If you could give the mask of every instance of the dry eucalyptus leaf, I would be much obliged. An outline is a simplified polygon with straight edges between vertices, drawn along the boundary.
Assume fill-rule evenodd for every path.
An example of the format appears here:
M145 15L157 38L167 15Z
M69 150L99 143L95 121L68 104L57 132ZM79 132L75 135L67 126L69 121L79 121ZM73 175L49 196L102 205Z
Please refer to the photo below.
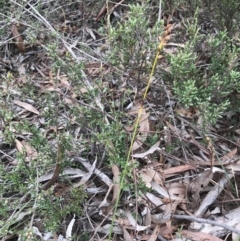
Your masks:
M134 241L134 240L130 235L127 230L123 227L122 226L124 239L126 241Z
M188 192L191 193L200 193L204 187L208 186L208 185L211 180L213 176L213 174L212 169L207 169L196 178L189 184L188 188Z
M15 139L16 146L18 150L22 155L23 153L26 157L26 161L29 161L37 157L37 151L27 143L24 141L20 142L19 140Z
M142 231L147 229L148 227L149 229L149 225L145 226L141 226L137 224L136 220L133 218L132 214L128 211L126 211L126 215L128 219L131 224L135 229L137 231Z
M23 145L19 140L15 139L16 146L18 151L22 154L24 153L24 146Z
M147 234L149 233L151 224L151 211L149 207L147 206L145 206L142 212L141 213L141 214L143 218L143 223L145 226L149 226L149 228L144 232Z
M16 41L16 45L20 53L25 53L26 50L24 42L22 36L19 34L17 26L14 23L12 26L11 32L12 30L12 34Z
M208 240L215 241L223 241L223 240L210 234L205 233L201 232L194 232L186 230L182 230L184 231L181 231L181 234L186 237L192 240L197 241L204 241Z
M145 168L141 170L140 171L139 173L142 180L146 185L146 186L150 188L152 186L151 182L154 180L159 184L162 186L163 186L163 183L161 177L160 177L158 172L157 172L151 168L147 167L149 168Z
M72 238L72 234L73 226L75 222L75 213L74 216L70 222L67 228L66 235L66 237L67 239L71 239Z
M145 194L148 200L156 206L158 206L161 210L161 206L163 209L165 205L164 204L161 198L160 198L156 196L151 193L146 192L148 193Z
M186 165L182 165L166 169L167 170L163 170L164 175L167 176L174 174L180 173L183 172L190 170L194 170L196 168L191 165L186 164L188 165Z
M161 224L169 222L171 218L172 214L172 210L171 203L170 203L166 205L166 208L163 213L159 213L152 215L151 214L151 219L154 224Z
M14 103L19 106L22 107L28 111L32 112L33 113L38 115L40 114L38 110L36 108L29 104L21 101L15 100L14 99Z
M233 157L234 156L235 156L237 152L237 148L234 149L219 159L223 162L225 162L232 159Z
M81 170L82 169L72 168L65 168L59 176L64 176L64 175L68 176L69 179L77 178L82 177L87 174L86 172ZM54 171L50 172L38 178L38 182L43 182L48 180L53 176L53 172Z
M139 123L138 135L137 133L136 139L133 144L132 151L135 151L141 147L147 136L150 129L149 120L148 121L149 113L146 113L146 112L143 108Z
M158 142L153 145L149 150L143 153L135 154L132 155L132 157L137 158L143 158L149 154L151 154L158 149L160 142L159 140Z

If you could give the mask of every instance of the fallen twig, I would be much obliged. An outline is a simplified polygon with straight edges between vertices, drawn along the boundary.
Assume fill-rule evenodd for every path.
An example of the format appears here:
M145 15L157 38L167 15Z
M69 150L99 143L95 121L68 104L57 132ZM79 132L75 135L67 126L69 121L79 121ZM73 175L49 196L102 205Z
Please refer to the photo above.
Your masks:
M200 218L194 216L182 215L173 215L173 218L179 219L183 219L196 222L201 223L203 223L221 227L237 234L240 234L240 230L223 223L220 223L212 220Z

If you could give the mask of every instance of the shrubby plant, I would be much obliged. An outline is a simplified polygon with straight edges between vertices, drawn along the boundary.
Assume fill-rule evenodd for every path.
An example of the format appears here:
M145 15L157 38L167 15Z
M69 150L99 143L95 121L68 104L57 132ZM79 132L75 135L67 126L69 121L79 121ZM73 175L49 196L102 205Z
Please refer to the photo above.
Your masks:
M162 33L163 26L161 22L155 22L154 26L149 27L150 23L145 13L145 7L138 5L129 5L130 10L128 14L128 19L122 23L118 23L116 27L111 27L109 33L109 41L110 51L108 52L108 56L110 63L116 66L121 67L128 71L130 70L133 72L137 70L139 73L143 73L148 74L149 68L153 60L158 44L158 37Z
M199 20L207 20L207 22L212 24L216 28L222 31L226 30L229 36L233 36L239 28L240 20L239 8L240 6L239 1L231 0L169 0L163 0L164 6L168 10L170 14L174 12L181 13L182 17L192 17L195 15L196 9L199 9L199 12L201 12L201 16L199 16Z
M226 30L229 36L234 36L234 35L239 28L240 22L240 16L239 11L240 5L239 1L231 0L216 0L212 1L208 0L207 3L214 15L214 19L216 20L217 24L220 28L222 31Z
M173 86L174 92L184 105L188 107L194 106L198 108L206 121L209 123L214 123L219 116L234 102L234 107L235 111L239 111L240 105L236 105L236 100L231 99L234 93L239 93L240 87L240 74L238 66L239 47L232 44L231 40L228 36L226 31L221 31L213 37L212 35L204 36L199 34L198 28L193 27L197 22L189 24L188 28L195 29L193 34L189 36L189 40L183 49L179 50L178 54L174 55L170 57L171 71L171 77L173 81ZM204 49L198 50L199 46L197 46L204 42Z

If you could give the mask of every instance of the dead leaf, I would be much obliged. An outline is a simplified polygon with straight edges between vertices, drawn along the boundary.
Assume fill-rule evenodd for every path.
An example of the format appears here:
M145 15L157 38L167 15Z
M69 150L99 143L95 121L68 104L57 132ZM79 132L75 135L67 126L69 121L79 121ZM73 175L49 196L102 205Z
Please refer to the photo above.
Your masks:
M93 38L91 39L96 40L96 37L94 33L93 34L93 30L87 27L84 28L84 29L88 34L89 32L89 35Z
M175 196L180 197L182 195L184 196L186 192L186 185L182 183L176 182L172 182L174 183L170 183L168 188L168 192L170 195L171 196ZM179 198L176 200L180 201L184 200L180 198L179 200Z
M193 119L195 116L199 114L199 110L197 108L193 107L188 109L183 108L177 109L176 112L181 116L189 119Z
M11 32L12 30L12 34L15 40L16 40L16 44L19 52L21 53L25 53L26 50L22 36L19 34L17 26L14 23L12 26Z
M99 21L102 16L106 14L107 10L107 8L105 4L101 9L96 18L96 21Z
M168 46L175 46L183 48L185 47L185 44L181 43L177 43L169 42L165 45Z
M166 225L167 226L161 226L160 231L160 235L164 237L169 239L169 241L172 237L172 233L176 230L176 227L172 226L170 226L170 227Z
M184 200L185 192L185 185L180 183L172 183L168 189L169 195L171 199L170 200L165 207L163 212L162 213L158 213L151 216L152 220L153 223L157 224L166 223L167 225L167 226L171 227L171 217L174 212L175 214L175 211L178 205Z
M155 214L153 215L151 215L151 219L154 224L163 224L163 223L165 224L170 221L172 214L172 209L171 205L173 204L170 203L166 205L166 210L165 208L164 212Z
M101 9L96 18L96 21L99 21L107 12L108 14L112 12L116 6L113 2L109 2L106 6L106 3ZM121 1L123 2L125 0Z
M20 76L22 76L26 74L26 69L24 65L25 64L21 64L17 69ZM24 82L23 79L22 82ZM21 78L22 80L22 77ZM24 78L24 80L25 80L25 79Z
M65 168L59 176L68 176L69 179L82 177L87 174L86 172L81 170L82 169L72 168ZM54 172L52 172L54 171L50 172L38 178L38 182L44 182L48 180L52 177Z
M124 227L122 227L123 231L124 240L127 241L135 241L133 239L128 232Z
M60 164L58 163L56 163L55 169L53 174L52 176L46 184L44 185L43 190L48 190L55 182L58 178L61 171L60 168Z
M101 171L99 169L95 168L94 170L94 174L104 183L109 187L112 186L113 183L111 179L105 174ZM92 164L86 159L78 157L76 157L75 156L74 161L79 162L90 172L91 172L92 166ZM115 184L118 185L120 184Z
M223 240L217 237L210 234L205 233L201 232L194 232L186 230L181 231L181 234L186 237L192 240L197 241L223 241Z
M167 200L167 199L170 200L178 200L182 201L182 198L174 195L169 194L169 192L166 188L161 186L154 180L152 182L152 189L154 190L161 195Z
M145 194L148 200L152 201L150 202L152 203L156 206L157 206L161 209L162 206L164 209L164 205L161 198L158 197L153 194L148 192L148 193Z
M97 232L104 233L108 235L110 232L115 234L119 234L122 235L123 233L122 228L118 225L116 226L115 224L111 229L111 224L107 224L101 227L99 226L97 230Z
M146 186L150 188L152 185L151 183L156 176L157 181L156 179L156 181L161 185L163 185L161 178L159 178L159 173L158 173L154 170L150 168L144 168L142 169L141 169L139 173L142 180L146 185Z
M164 175L166 176L179 173L184 172L190 170L192 170L197 169L191 165L180 165L182 166L178 166L166 169L167 170L163 170Z
M60 84L62 87L69 88L71 86L69 82L70 81L68 81L66 76L61 76L60 79Z
M131 224L135 229L137 231L142 231L147 229L148 228L150 227L148 226L142 226L138 225L136 221L133 217L131 213L128 211L126 211L126 215L128 219Z
M166 121L167 127L169 127L170 130L177 135L180 135L181 133L180 129L179 129L175 126L174 126L170 123ZM166 132L165 134L167 135L169 133Z
M231 170L233 172L240 172L240 164L230 164L226 166L225 167L225 168Z
M73 238L72 237L72 232L73 226L75 222L75 213L74 216L70 222L67 228L66 234L66 238L69 239Z
M115 202L117 199L119 192L120 186L119 182L120 184L120 172L119 168L116 164L112 164L112 172L114 177L113 178L113 192L112 203L116 203Z
M25 161L29 161L37 157L38 156L37 153L36 149L34 148L24 141L22 141L22 143L26 151L26 156L27 160Z
M83 177L79 182L74 184L73 186L74 188L84 185L89 179L92 175L95 169L97 161L97 158L96 158L91 167L88 173L84 176Z
M145 111L143 108L139 123L140 127L139 126L137 137L136 135L136 140L134 141L132 151L135 151L141 147L147 136L150 129L149 120L148 121L149 114L145 112Z
M15 139L16 146L18 151L22 154L24 153L24 146L23 145L19 140Z
M15 100L14 99L14 103L19 106L22 107L28 111L29 111L35 114L39 115L40 113L36 108L29 104L21 101Z
M233 156L235 156L237 152L237 148L233 149L233 150L222 157L219 159L223 162L228 161L228 160L233 158Z
M144 222L145 226L149 226L150 227L151 225L151 211L149 207L145 207L146 209L146 213ZM146 234L149 233L150 228L148 228L146 231Z
M149 150L143 153L135 154L132 155L132 157L137 158L143 158L149 154L155 153L153 152L156 151L158 149L160 142L159 140L158 142L153 145Z

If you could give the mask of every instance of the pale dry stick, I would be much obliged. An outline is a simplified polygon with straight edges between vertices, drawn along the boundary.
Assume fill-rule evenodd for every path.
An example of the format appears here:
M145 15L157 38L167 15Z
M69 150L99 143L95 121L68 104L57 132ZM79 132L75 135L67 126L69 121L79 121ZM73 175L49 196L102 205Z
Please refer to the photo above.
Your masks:
M240 202L240 198L236 198L238 199L226 200L221 201L217 201L214 203L220 204L234 202Z
M103 182L109 187L112 187L113 183L109 177L98 169L96 168L94 168L93 173ZM90 170L92 165L90 164L88 160L80 157L75 157L72 159L76 162L77 162L81 163L89 172Z
M171 217L178 219L183 219L199 223L203 223L221 227L234 233L240 234L240 230L232 227L226 224L222 223L221 223L207 219L199 218L194 216L182 215L175 215L175 214Z
M159 0L159 8L158 17L158 21L162 20L161 19L162 9L162 0Z
M109 0L106 0L107 15L107 28L110 33L111 24L110 21L109 5ZM110 47L109 48L110 50Z
M99 177L102 182L103 182L109 187L108 192L106 195L108 195L111 190L113 189L113 195L112 202L115 202L116 198L116 195L118 190L118 184L116 184L112 183L110 179L104 174L100 172L96 167L93 172ZM74 161L82 162L81 163L88 171L90 167L91 166L86 159L84 159L80 157L76 157L75 156ZM106 219L111 212L112 212L113 208L111 210L98 227L97 227L91 240L93 239L93 238L96 234L98 229ZM115 165L112 166L113 173L117 173L116 172L116 170L114 170L119 168ZM114 176L115 180L116 180L116 176L115 178ZM115 174L113 175L115 176ZM116 188L117 190L115 190Z
M126 0L121 0L121 1L114 5L112 9L112 13L118 6L122 5L122 3Z
M204 161L207 162L209 161L209 158L204 154L202 150L199 150L198 152Z
M195 216L199 216L203 215L205 211L206 211L210 204L211 205L215 201L224 188L224 186L233 176L233 174L227 174L227 176L223 176L219 181L206 196L201 203L201 204L198 209L199 210L196 210L194 214Z
M82 54L92 59L97 62L102 62L100 63L108 64L103 60L101 59L101 55L100 57L99 54L94 50L89 47L89 44L87 44L83 42L81 42L81 45L87 48L90 48L93 53L97 55L98 55L99 59L98 59L91 55L85 52L79 48L75 46L80 42L81 37L77 38L76 40L74 40L72 44L70 44L64 40L61 41L65 41L66 44L69 45L70 50L71 49L75 49L81 53Z
M0 158L3 159L5 157L7 157L14 161L14 158L10 156L6 153L1 150L0 149L0 153L2 153L4 155ZM14 150L13 150L14 152L16 151ZM12 152L12 151L11 150L11 152Z

